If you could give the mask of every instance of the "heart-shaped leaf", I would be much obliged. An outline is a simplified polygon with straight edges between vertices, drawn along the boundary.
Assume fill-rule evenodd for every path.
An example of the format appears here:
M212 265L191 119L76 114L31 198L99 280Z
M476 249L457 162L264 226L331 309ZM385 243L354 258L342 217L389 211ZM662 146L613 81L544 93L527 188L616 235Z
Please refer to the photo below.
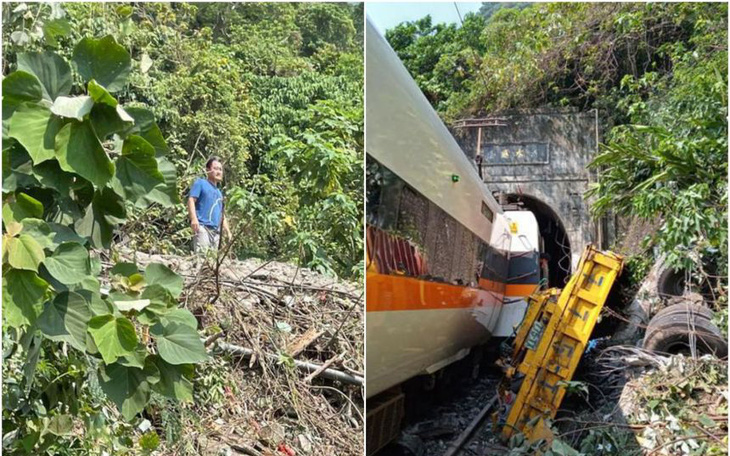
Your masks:
M148 142L138 135L133 135L124 140L122 155L116 162L116 176L121 183L127 198L135 202L145 196L160 184L164 183L164 178L157 167L157 162L154 149Z
M175 322L181 324L191 327L193 329L197 330L198 326L198 322L194 315L190 311L186 309L181 308L177 308L163 314L160 321L164 324L171 322Z
M63 170L76 173L90 181L100 188L104 187L114 174L114 165L107 155L89 122L72 122L60 129L56 136L55 153L60 165Z
M43 312L38 319L38 326L45 336L53 340L67 342L79 350L84 351L86 346L86 337L87 325L91 316L91 312L85 299L80 295L74 292L62 292L57 295L55 299L47 304Z
M17 327L30 325L34 323L39 313L38 306L43 302L43 298L48 287L48 283L42 279L33 271L11 269L3 275L3 316L11 327Z
M148 265L144 272L146 281L150 285L158 284L169 291L175 298L179 297L182 292L184 282L183 278L163 264L157 263L153 263Z
M119 357L126 356L130 356L137 346L138 340L133 324L125 317L116 317L113 315L109 314L93 317L89 322L89 331L105 363L108 364L114 363Z
M124 201L110 188L106 187L101 192L96 191L92 203L87 208L84 216L76 222L75 229L77 233L90 239L93 246L99 248L103 247L108 248L111 242L114 226L115 224L124 222L126 215Z
M99 84L106 88L110 92L117 92L124 87L131 68L131 57L124 47L118 44L113 37L109 35L101 39L85 38L74 48L73 59L79 72L85 81L95 80Z
M81 244L74 242L64 242L58 246L52 256L45 259L44 264L50 274L60 282L66 285L76 284L84 280L91 273L89 259L89 253Z
M152 388L157 392L170 398L185 402L193 401L193 388L192 379L194 372L193 364L171 365L158 356L152 356L152 361L158 369L160 373L160 381Z
M203 362L208 359L208 355L197 331L189 326L174 322L170 322L166 324L158 323L150 329L150 333L155 337L159 355L167 362L174 365Z
M38 267L46 257L40 244L28 234L22 234L18 237L11 238L7 240L8 262L14 268L28 270L38 272Z
M101 367L99 376L101 388L117 406L125 419L130 420L143 410L148 401L152 385L158 382L160 373L156 366L148 361L143 369L125 366L117 363Z
M8 122L8 135L22 144L32 159L34 164L37 164L55 157L55 139L63 124L63 120L53 114L49 108L40 104L23 103L17 107Z
M48 51L41 53L22 53L17 56L18 69L32 74L36 76L42 85L43 89L43 97L52 103L57 97L67 95L70 93L72 86L72 79L70 66L63 58L53 52Z

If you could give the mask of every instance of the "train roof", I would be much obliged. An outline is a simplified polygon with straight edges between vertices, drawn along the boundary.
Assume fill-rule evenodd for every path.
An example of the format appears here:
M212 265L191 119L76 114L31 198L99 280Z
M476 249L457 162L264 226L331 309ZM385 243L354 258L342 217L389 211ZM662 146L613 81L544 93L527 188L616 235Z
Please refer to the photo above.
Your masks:
M489 242L493 223L484 215L483 202L493 214L503 213L501 208L480 178L475 167L465 155L393 50L368 19L367 26L366 59L366 153L400 176L406 182L484 240Z

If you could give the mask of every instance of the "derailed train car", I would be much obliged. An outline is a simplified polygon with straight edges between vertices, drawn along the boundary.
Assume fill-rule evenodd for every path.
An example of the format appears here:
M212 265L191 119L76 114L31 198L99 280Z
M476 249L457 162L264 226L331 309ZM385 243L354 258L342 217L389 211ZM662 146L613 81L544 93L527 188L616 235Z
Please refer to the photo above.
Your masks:
M416 376L434 373L469 354L470 348L486 343L492 336L509 336L524 313L524 296L537 286L539 278L537 229L531 214L519 215L519 222L512 222L481 180L474 166L464 154L387 42L368 21L366 92L367 126L367 282L367 309L366 388L368 403L367 449L370 455L394 437L403 414L403 394L397 386ZM514 245L521 255L535 266L521 274L510 273L510 252ZM524 229L533 225L535 233L525 234Z

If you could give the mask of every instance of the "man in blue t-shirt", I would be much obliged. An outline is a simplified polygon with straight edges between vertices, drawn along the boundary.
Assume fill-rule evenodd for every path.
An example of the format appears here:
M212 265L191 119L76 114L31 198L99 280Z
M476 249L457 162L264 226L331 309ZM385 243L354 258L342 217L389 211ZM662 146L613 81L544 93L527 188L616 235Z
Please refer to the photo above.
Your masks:
M223 229L228 239L232 238L228 223L223 212L223 196L217 185L222 181L223 170L220 158L213 155L206 164L207 179L197 178L191 187L187 203L191 226L194 232L193 245L195 252L202 252L209 249L217 249L219 243L220 229Z

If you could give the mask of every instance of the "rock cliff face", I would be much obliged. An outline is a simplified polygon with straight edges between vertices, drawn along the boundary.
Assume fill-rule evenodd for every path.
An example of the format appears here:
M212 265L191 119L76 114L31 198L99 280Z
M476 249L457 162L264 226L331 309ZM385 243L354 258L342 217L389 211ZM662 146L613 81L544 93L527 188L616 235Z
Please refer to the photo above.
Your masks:
M350 379L362 379L364 372L364 304L362 284L342 281L290 264L255 259L223 261L216 275L216 259L191 256L153 255L122 250L120 259L133 260L143 267L152 262L162 263L186 279L180 302L198 318L200 335L208 340L213 361L196 373L196 399L193 406L199 418L180 442L165 442L168 454L175 454L184 445L200 454L285 454L288 449L300 454L363 455L363 386L333 379L314 369L301 369L303 364L323 367L346 375ZM213 384L222 383L222 398L216 403L201 401L199 397L209 398L211 391L200 391L212 369ZM245 349L246 355L233 354L227 349L231 345Z

